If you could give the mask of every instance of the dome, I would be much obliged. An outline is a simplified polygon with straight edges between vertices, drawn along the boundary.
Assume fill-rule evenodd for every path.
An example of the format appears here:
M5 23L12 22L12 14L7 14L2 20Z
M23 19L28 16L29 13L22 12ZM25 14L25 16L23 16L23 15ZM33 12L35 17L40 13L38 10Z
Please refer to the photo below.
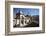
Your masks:
M20 11L21 14L24 14L22 13L24 12Z

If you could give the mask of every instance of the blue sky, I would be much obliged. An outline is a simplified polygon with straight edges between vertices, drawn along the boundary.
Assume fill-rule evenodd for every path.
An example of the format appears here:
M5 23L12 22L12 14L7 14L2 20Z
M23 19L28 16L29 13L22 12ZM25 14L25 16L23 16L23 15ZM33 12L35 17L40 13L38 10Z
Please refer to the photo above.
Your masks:
M39 9L35 8L13 8L13 13L15 17L16 13L18 13L20 9L20 12L21 10L23 14L26 15L31 15L31 16L35 15L39 15Z

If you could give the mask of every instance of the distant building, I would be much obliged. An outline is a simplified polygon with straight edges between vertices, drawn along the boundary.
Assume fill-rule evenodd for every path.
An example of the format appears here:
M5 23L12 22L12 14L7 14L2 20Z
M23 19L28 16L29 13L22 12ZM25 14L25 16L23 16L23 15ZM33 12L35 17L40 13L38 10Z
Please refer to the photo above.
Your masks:
M29 22L31 22L31 16L25 15L21 12L23 11L18 11L20 12L16 13L16 16L14 20L14 27L15 25L18 26L23 26L28 25Z

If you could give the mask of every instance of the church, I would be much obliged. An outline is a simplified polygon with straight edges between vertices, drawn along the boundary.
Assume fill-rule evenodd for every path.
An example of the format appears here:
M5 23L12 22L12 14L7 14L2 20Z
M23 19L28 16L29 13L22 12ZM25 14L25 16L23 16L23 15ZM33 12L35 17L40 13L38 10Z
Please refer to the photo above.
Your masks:
M23 14L22 10L21 12L20 10L17 14L16 12L16 17L15 17L13 22L13 26L17 27L21 27L22 25L22 27L28 25L30 22L31 24L31 16Z

